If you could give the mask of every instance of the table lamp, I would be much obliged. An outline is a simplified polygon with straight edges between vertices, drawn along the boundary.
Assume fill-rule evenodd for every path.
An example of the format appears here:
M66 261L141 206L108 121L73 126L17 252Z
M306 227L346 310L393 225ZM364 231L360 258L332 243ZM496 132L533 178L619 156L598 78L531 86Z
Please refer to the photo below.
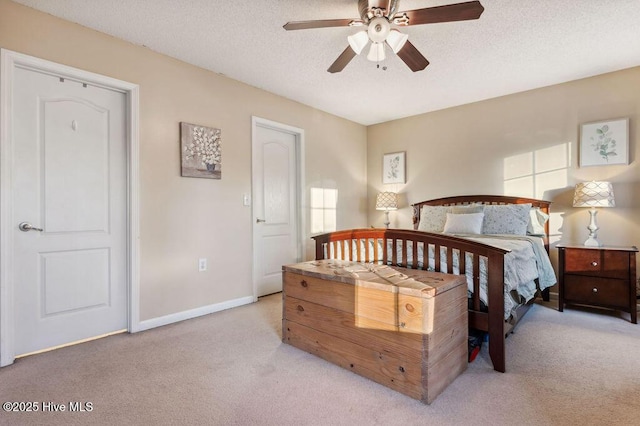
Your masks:
M397 210L398 206L397 194L394 192L382 192L377 195L376 202L376 210L383 210L385 213L385 220L384 224L388 230L390 222L389 217L389 211L393 210Z
M599 228L596 223L596 218L597 212L596 207L615 207L614 193L611 182L601 181L593 181L576 184L573 203L573 207L589 207L590 221L588 228L589 232L589 236L583 245L591 247L598 247L602 245L597 239L597 232Z

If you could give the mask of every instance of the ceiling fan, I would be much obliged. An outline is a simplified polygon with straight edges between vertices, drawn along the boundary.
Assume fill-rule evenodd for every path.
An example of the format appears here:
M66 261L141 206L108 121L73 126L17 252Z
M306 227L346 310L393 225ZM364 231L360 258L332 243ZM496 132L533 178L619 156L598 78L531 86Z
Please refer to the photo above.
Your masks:
M371 41L371 46L367 57L370 61L379 62L385 59L385 43L414 72L422 70L430 63L408 40L408 35L402 33L393 27L478 19L484 10L479 1L473 1L406 11L398 12L399 0L358 0L358 6L361 19L337 19L288 22L283 26L285 30L296 30L318 28L351 26L352 27L361 27L365 29L347 37L349 45L329 68L327 72L334 73L342 71L351 60L362 52Z

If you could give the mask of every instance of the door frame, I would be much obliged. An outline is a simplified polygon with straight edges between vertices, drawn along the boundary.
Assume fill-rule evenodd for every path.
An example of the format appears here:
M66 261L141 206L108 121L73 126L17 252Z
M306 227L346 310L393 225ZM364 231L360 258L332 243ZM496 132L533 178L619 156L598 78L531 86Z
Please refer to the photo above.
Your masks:
M139 183L139 85L63 65L5 49L0 49L0 186L2 190L0 194L0 367L12 364L15 357L14 337L15 335L13 290L17 284L11 281L14 266L12 248L13 235L17 230L11 220L10 203L13 198L12 188L11 105L14 70L18 67L125 93L126 107L127 202L127 272L127 331L132 333L140 330L139 300L140 292L139 257Z
M257 177L254 169L255 165L255 157L257 140L256 131L258 127L268 128L295 135L296 161L296 201L295 210L298 239L296 246L297 258L302 261L303 257L306 238L305 227L305 218L303 212L303 201L305 198L305 185L304 180L305 172L304 168L305 148L305 133L303 129L255 116L252 116L252 207L251 212L252 234L252 266L253 298L255 303L258 299L257 295L258 275L256 269L258 254L257 246L258 236L258 228L256 225L257 212L254 211L254 204L253 202L257 184L256 179Z

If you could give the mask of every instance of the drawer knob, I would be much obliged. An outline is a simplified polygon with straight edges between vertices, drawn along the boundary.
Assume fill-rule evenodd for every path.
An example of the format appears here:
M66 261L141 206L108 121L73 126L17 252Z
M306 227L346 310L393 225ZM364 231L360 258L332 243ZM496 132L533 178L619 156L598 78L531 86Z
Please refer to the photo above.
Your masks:
M304 312L304 307L300 305L299 306L298 304L297 309L299 312Z
M592 260L591 265L595 267L598 266L598 262L594 261L593 262Z
M308 286L308 282L307 284L306 280L302 280L300 283L302 287L307 288Z
M593 288L592 291L593 293L597 293L598 291L598 289L597 288Z

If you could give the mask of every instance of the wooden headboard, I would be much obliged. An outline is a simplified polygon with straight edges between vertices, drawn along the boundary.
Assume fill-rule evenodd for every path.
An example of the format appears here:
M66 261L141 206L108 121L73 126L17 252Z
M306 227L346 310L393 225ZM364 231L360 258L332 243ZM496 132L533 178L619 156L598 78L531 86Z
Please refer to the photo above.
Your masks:
M436 206L447 206L471 204L473 203L480 204L525 204L529 203L534 207L540 208L540 210L548 215L550 211L550 201L529 198L498 195L462 195L428 200L412 204L413 210L413 228L418 229L422 207L423 205ZM545 232L544 243L548 253L549 241L549 222L544 224Z

